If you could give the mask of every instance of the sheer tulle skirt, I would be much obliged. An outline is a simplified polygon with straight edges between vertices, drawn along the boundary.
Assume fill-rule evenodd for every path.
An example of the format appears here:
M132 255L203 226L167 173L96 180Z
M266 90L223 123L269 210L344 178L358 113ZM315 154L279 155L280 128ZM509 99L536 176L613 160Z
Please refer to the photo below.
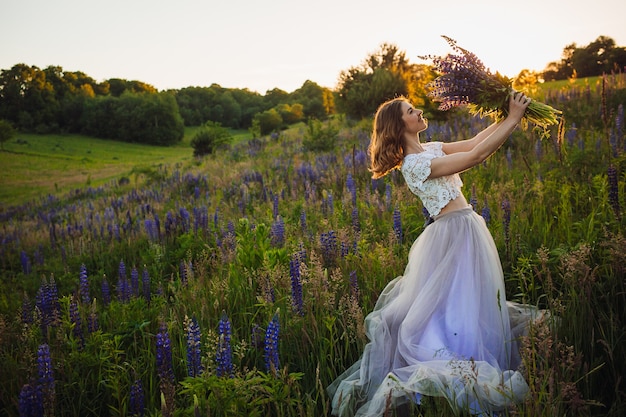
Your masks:
M469 410L475 414L502 409L513 402L521 401L529 388L517 369L519 360L514 331L524 328L523 310L506 301L502 270L497 249L483 219L468 207L441 216L422 233L412 246L404 274L391 281L381 293L374 309L365 319L366 334L369 340L360 359L327 388L332 398L333 414L344 416L380 416L389 402L394 406L410 401L419 402L422 395L445 397L454 410ZM516 326L511 331L510 308L515 315Z

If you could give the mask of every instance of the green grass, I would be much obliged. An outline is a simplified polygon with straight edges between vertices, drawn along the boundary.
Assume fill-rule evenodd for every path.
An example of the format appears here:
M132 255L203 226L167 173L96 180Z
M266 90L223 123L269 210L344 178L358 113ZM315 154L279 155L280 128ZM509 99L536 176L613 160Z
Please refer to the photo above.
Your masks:
M185 130L184 138L178 145L170 147L143 145L70 134L56 134L44 135L19 133L16 137L4 144L4 151L0 151L0 164L3 168L0 172L0 211L9 206L22 204L33 199L51 194L63 193L78 187L89 186L96 187L110 181L116 181L124 177L131 179L135 172L143 172L147 169L184 162L192 159L193 151L189 142L200 127L190 127ZM234 144L249 139L250 133L246 130L232 130Z

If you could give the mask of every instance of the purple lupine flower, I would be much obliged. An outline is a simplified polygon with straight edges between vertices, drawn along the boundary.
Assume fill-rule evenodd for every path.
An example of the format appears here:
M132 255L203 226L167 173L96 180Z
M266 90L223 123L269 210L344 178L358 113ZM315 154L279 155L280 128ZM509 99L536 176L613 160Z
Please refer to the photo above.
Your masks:
M82 326L82 321L80 315L78 303L75 297L71 296L69 308L70 321L73 327L72 332L74 336L78 342L79 350L84 347L84 336Z
M624 108L622 102L618 106L617 112L615 120L615 130L616 140L618 144L621 143L622 145L622 151L626 151L626 143L624 140L624 120L623 122L624 114Z
M283 246L285 241L285 230L284 221L280 215L278 215L273 223L271 227L270 232L271 243L273 247L279 248Z
M79 281L79 290L81 298L82 303L86 305L90 303L91 299L89 291L89 284L88 280L87 271L85 264L82 264L80 268Z
M304 209L302 209L300 215L300 226L302 231L305 232L306 232L307 228L307 224L306 213Z
M25 276L31 273L32 269L30 260L26 252L22 250L20 256L20 260L22 265L22 269Z
M129 415L133 417L143 417L145 414L145 395L142 382L138 378L131 386L130 394L129 411Z
M279 214L279 203L278 194L274 194L273 199L273 218L276 219Z
M503 226L505 235L505 239L508 243L509 239L509 229L510 225L511 213L510 203L507 198L501 202L501 207L503 211Z
M231 323L225 311L223 311L218 326L218 334L219 338L217 352L216 351L217 374L218 377L233 377L232 351L231 344Z
M488 205L487 200L485 197L484 204L484 205L481 212L481 215L485 221L486 224L489 225L491 219L491 215L489 206Z
M37 360L38 366L38 383L41 389L43 401L44 415L54 415L55 385L52 362L50 354L50 350L48 344L41 344L38 349L38 356Z
M143 294L144 298L148 304L149 304L151 300L151 296L150 279L148 271L145 265L143 270L142 277L142 286Z
M44 415L44 411L43 398L40 385L35 384L25 384L20 391L18 402L19 417L39 417Z
M360 222L358 209L355 205L352 210L352 226L355 232L360 232Z
M278 347L280 327L278 315L278 309L267 327L264 344L264 356L266 368L268 373L276 374L280 368Z
M401 243L403 239L403 234L401 216L400 210L397 206L394 210L393 215L393 230L396 237L399 243Z
M187 209L183 207L179 208L179 212L183 229L184 232L187 233L191 230L190 215Z
M618 176L618 172L615 166L611 164L607 170L608 182L608 192L609 202L617 218L620 219L621 217L621 211L619 199Z
M187 360L188 376L193 377L199 376L203 371L201 363L201 335L199 326L195 318L191 318L185 317L186 336L187 346Z
M385 189L385 199L386 207L390 207L391 206L392 192L391 185L388 183L387 182Z
M159 333L156 336L156 360L157 372L162 384L174 384L175 380L172 362L172 355L170 337L165 323L162 323Z
M133 296L136 297L139 295L139 274L137 269L134 265L131 270L130 288Z
M352 271L351 271L349 276L350 288L350 296L356 300L358 301L360 296L360 291L358 283L356 271L354 270Z
M346 184L346 188L347 188L351 195L351 200L354 208L356 205L357 191L355 182L351 174L347 174Z
M295 254L290 261L289 265L290 265L291 290L292 296L292 306L294 311L299 315L304 315L303 304L302 286L300 270L300 262L299 255Z
M332 230L326 233L322 233L320 236L320 240L322 256L325 265L328 266L333 264L336 258L337 254L337 238L335 232Z
M181 259L179 266L179 273L181 282L183 286L186 286L188 282L187 271L187 267L184 261L182 260Z
M111 303L111 299L110 286L106 277L104 274L102 283L101 288L103 303L105 306Z

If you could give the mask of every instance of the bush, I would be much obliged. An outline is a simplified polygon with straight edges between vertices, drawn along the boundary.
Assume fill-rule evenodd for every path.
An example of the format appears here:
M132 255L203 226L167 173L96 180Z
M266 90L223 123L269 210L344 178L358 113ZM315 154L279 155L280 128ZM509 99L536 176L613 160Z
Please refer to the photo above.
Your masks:
M228 129L222 127L220 123L208 121L205 125L205 127L196 134L191 141L191 144L194 149L194 156L201 156L211 154L219 147L228 143L233 139Z
M315 119L309 119L306 132L303 141L304 150L315 151L328 151L333 150L339 129L330 121L323 123L319 120Z

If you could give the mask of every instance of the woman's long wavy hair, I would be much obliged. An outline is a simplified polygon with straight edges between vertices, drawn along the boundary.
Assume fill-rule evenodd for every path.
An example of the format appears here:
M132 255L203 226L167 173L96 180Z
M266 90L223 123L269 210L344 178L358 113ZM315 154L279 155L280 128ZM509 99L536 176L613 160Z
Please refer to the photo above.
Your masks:
M397 97L381 104L376 113L374 120L373 130L368 148L368 153L370 161L370 167L369 169L372 173L372 178L379 178L386 175L391 171L400 167L404 156L404 137L405 125L402 119L402 111L401 104L409 101L404 97Z

